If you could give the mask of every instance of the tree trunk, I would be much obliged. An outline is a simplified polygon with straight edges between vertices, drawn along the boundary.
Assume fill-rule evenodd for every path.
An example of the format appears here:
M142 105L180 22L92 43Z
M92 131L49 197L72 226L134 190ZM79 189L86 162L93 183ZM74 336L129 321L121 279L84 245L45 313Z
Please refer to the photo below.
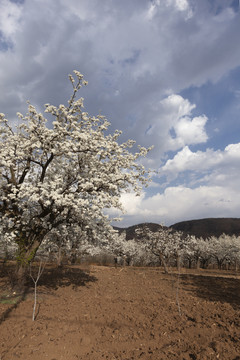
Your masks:
M208 265L209 259L202 259L201 263L202 261L202 267L203 269L207 269Z
M17 266L14 274L13 275L12 285L13 289L19 292L23 292L26 287L28 271L28 266L26 265L17 263Z
M164 273L167 274L169 273L168 270L167 264L165 259L163 255L161 253L159 256L160 260L163 265L164 269Z
M235 258L235 271L238 271L238 262Z
M222 270L223 265L223 261L225 260L219 259L217 258L218 269L221 270Z
M70 262L71 264L75 264L77 260L77 254L75 250L73 251L72 252L70 258Z
M178 273L181 269L181 257L178 253L177 258L177 267Z
M63 258L62 247L60 246L58 247L57 258L57 267L60 268L63 266Z
M25 288L27 284L27 280L29 267L30 263L33 261L37 251L41 243L41 241L37 240L37 239L27 246L25 242L21 239L18 243L18 250L16 259L17 263L16 269L14 274L13 277L12 286L19 291L23 291Z

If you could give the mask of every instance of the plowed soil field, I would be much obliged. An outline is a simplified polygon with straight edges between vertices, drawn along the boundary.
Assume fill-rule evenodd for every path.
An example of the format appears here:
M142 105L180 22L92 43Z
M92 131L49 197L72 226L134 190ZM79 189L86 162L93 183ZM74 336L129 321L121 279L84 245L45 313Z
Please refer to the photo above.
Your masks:
M68 266L60 270L50 267L46 267L39 281L37 295L36 321L32 321L34 298L34 289L33 285L23 297L13 294L9 288L6 270L1 269L0 286L0 360L7 360L73 360L77 359L86 360L114 359L123 360L161 360L175 359L180 360L203 360L207 359L236 360L240 358L240 274L225 271L181 270L180 274L173 270L166 276L161 268L138 268L128 267L122 268L91 266Z

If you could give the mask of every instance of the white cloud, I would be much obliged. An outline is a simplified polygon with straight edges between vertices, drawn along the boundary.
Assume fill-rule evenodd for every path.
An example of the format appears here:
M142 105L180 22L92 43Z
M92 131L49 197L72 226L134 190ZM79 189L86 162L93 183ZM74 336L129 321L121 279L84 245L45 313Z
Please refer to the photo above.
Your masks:
M185 11L189 9L189 5L187 0L175 0L176 7L181 11Z
M163 108L167 115L173 117L174 122L176 118L180 118L187 115L190 115L192 111L196 106L195 104L191 104L188 100L189 99L184 99L181 95L171 94L166 98L161 101Z
M152 1L152 2L147 13L147 17L148 19L152 19L153 17L157 12L157 11L161 11L164 7L170 7L171 11L174 10L179 12L184 12L188 15L185 17L190 18L192 15L192 11L191 6L190 6L188 1L186 0L169 0L163 1L165 2L158 0L154 0L156 1Z
M180 172L190 171L192 179L196 175L195 181L192 181L192 186L188 185L172 186L165 184L166 189L151 196L144 192L140 198L134 198L133 194L124 196L124 202L127 212L127 216L124 215L123 226L128 226L135 223L144 222L151 222L164 223L168 225L185 220L209 217L237 217L240 212L240 199L239 186L240 170L239 166L240 160L240 143L228 145L223 151L210 149L205 152L200 151L193 153L187 146L175 156L172 160L168 160L165 165L161 170L160 175L167 174L171 180L178 178ZM200 174L200 179L197 178L197 174ZM158 190L155 187L151 190Z
M229 189L237 194L239 193L239 186L240 170L239 166L240 160L240 143L228 145L223 151L219 150L208 149L204 152L202 151L192 152L187 146L185 147L175 155L173 159L167 160L166 164L160 169L160 176L166 175L168 182L177 181L178 184L180 180L191 188L195 188L200 185L204 185L210 188L219 187L223 189Z
M183 145L188 144L194 144L203 143L207 141L208 137L205 130L205 125L207 121L207 117L205 116L198 116L200 117L196 117L191 120L190 118L186 117L180 119L178 123L174 126L174 129L176 133L176 137L181 139L183 144Z
M23 110L9 104L16 103L24 108L26 99L30 99L39 105L52 99L56 103L62 101L67 93L65 76L76 68L86 75L92 88L83 95L89 99L93 112L101 110L104 114L108 114L117 128L120 121L123 129L128 125L128 117L132 111L142 113L142 121L146 122L152 103L157 103L170 87L174 94L191 85L200 85L209 80L217 80L231 69L240 64L240 49L236 46L239 23L236 13L231 19L222 19L221 23L216 21L220 14L211 14L206 8L204 12L198 3L179 0L147 2L138 0L115 2L109 0L95 1L84 1L71 0L67 1L27 0L21 5L12 3L8 0L1 0L0 31L6 36L10 36L15 49L0 55L0 92L5 95L0 100L1 111L9 112L11 117L18 110ZM191 21L181 14L186 13L194 8ZM112 95L118 90L120 95L113 100ZM200 3L208 3L204 0Z
M191 104L188 100L179 95L172 94L158 103L152 106L151 115L151 121L148 129L143 130L143 133L146 133L148 141L158 145L155 151L156 163L165 152L178 150L187 145L205 143L208 138L205 127L208 118L204 115L196 117L191 117L192 110L196 108L195 104Z
M133 193L126 193L128 194L123 194L121 197L121 202L123 206L124 209L128 215L133 215L138 214L144 212L144 211L141 207L143 199L144 199L145 195L146 194L142 193L141 196L137 196Z
M7 39L11 39L11 37L15 34L17 30L19 25L19 21L21 17L22 9L20 6L7 0L1 0L0 5L0 29L2 33Z
M71 86L67 84L67 76L74 69L79 69L89 81L89 86L82 91L81 95L86 99L85 104L86 111L95 115L100 112L106 116L112 124L112 129L118 128L124 131L120 141L132 138L144 146L155 145L154 149L149 155L148 161L154 169L160 166L163 156L170 151L179 152L166 163L162 171L173 180L181 173L193 172L192 183L182 188L167 188L165 193L148 198L147 193L142 197L134 199L129 195L124 201L133 217L139 213L142 217L154 216L155 209L158 217L184 212L188 202L181 200L181 194L192 196L197 202L204 198L203 188L190 189L194 182L201 181L207 186L205 190L210 198L221 191L228 193L225 187L226 181L236 192L238 179L239 149L236 144L229 145L224 151L211 149L194 152L190 150L191 145L205 144L209 139L206 130L208 119L203 113L197 114L197 107L187 99L176 94L192 86L197 87L210 82L216 82L240 65L240 49L238 45L240 28L239 15L231 9L232 0L223 1L219 9L218 1L212 2L208 0L170 0L166 1L126 0L117 1L105 0L67 0L25 0L21 5L8 0L0 0L0 42L11 42L12 46L0 53L0 111L6 113L9 120L14 120L17 111L25 113L27 99L39 108L44 104L49 102L56 105L66 101L71 92ZM212 128L221 129L216 120ZM159 200L165 206L157 205ZM209 124L213 120L209 114ZM201 208L198 214L203 214ZM234 96L240 95L236 91Z
M187 145L180 151L175 155L173 159L169 159L163 167L162 170L165 174L174 174L176 178L180 172L188 171L192 171L203 172L204 170L213 169L221 165L225 167L229 167L233 166L235 167L239 164L240 158L240 143L235 144L230 144L222 151L219 150L215 151L212 149L208 149L204 152L202 151L192 152Z
M136 223L145 222L150 222L163 223L168 226L180 221L208 217L235 217L240 211L240 193L237 193L227 186L201 186L194 189L186 187L180 186L178 187L168 187L163 193L159 193L151 197L143 196L135 209L131 208L131 212L123 217L123 222L118 224L121 226L129 226ZM134 201L132 197L130 201Z
M172 4L173 3L178 11L185 12L186 14L186 19L190 19L193 15L193 12L189 3L187 0L168 0L168 3Z

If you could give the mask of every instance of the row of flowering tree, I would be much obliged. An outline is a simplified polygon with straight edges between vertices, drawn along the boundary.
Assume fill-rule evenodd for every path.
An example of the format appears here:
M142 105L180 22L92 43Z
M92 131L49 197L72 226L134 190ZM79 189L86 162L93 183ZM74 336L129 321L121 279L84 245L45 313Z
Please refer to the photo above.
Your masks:
M179 268L181 264L183 257L191 254L191 251L189 247L189 244L191 237L182 233L182 232L171 230L173 229L163 226L159 227L158 231L151 231L148 226L144 226L136 229L136 235L145 245L146 252L149 253L149 252L155 256L159 259L159 263L163 265L165 273L168 273L168 267L170 260L175 259L177 267Z
M116 234L111 242L107 244L106 251L118 256L129 259L129 263L146 265L161 264L164 268L165 273L168 273L169 266L173 265L178 267L183 266L192 267L192 266L205 268L209 265L217 265L219 269L230 266L237 268L240 264L240 237L223 234L218 238L213 236L206 239L196 237L167 227L159 226L158 231L153 231L147 226L139 226L136 230L136 235L134 239L126 240L126 233Z
M109 241L88 242L87 236L82 236L82 242L74 240L74 235L71 242L69 236L64 251L70 260L74 256L74 258L81 258L84 254L94 255L98 254L103 255L110 255L114 258L120 259L120 264L135 265L162 265L167 274L170 264L179 268L182 266L192 267L192 266L205 268L209 265L217 265L219 269L230 266L237 268L240 264L240 237L223 234L218 238L213 236L207 239L198 238L163 226L159 226L158 231L153 231L147 226L142 226L136 229L136 235L133 239L127 240L125 231L120 233L113 232Z
M240 236L222 234L220 237L216 237L212 236L207 239L200 238L162 226L155 232L151 231L147 226L137 228L136 233L137 235L145 245L146 252L150 252L159 258L160 262L164 267L166 274L168 271L168 264L174 260L175 265L179 268L183 264L188 265L189 268L194 264L198 267L206 268L210 264L216 264L220 270L224 265L227 269L230 265L236 269L240 264Z
M53 229L44 239L38 251L38 256L55 262L61 267L63 258L72 264L87 257L103 257L107 255L109 260L117 259L119 264L150 266L153 265L162 265L167 274L169 266L174 266L201 267L206 268L210 265L217 265L219 269L231 267L237 269L240 264L240 237L223 234L218 238L213 236L206 239L198 238L160 225L158 231L151 231L147 226L139 227L136 231L136 237L127 241L125 231L120 233L112 230L110 237L92 238L88 232L77 225L74 224L70 226L62 225L57 229ZM2 247L2 257L6 253L13 255L17 248L17 244L5 243Z
M83 98L77 98L77 94L81 87L87 84L80 72L74 70L74 76L69 76L73 91L67 105L52 106L46 103L45 108L46 117L29 103L27 116L18 113L19 125L11 125L1 112L0 117L0 227L1 239L3 243L15 244L17 248L17 262L16 281L19 285L24 282L27 267L31 263L44 240L55 238L57 244L60 240L59 235L63 229L71 235L74 226L79 228L78 234L82 232L89 239L110 239L113 231L108 217L104 210L108 208L116 208L121 209L120 197L123 191L135 191L137 195L140 190L148 181L148 174L138 160L141 156L146 156L149 150L140 146L137 152L133 152L134 141L130 140L124 143L119 143L120 130L109 135L109 123L104 116L92 117L84 111ZM77 241L82 241L80 236Z

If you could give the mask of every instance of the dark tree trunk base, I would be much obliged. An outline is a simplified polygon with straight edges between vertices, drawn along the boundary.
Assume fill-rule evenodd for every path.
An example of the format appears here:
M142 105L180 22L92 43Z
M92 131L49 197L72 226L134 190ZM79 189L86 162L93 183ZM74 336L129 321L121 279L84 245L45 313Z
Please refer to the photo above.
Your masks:
M21 293L25 292L27 288L28 272L28 267L26 266L20 265L18 264L12 277L11 282L11 286L13 290L19 293Z

